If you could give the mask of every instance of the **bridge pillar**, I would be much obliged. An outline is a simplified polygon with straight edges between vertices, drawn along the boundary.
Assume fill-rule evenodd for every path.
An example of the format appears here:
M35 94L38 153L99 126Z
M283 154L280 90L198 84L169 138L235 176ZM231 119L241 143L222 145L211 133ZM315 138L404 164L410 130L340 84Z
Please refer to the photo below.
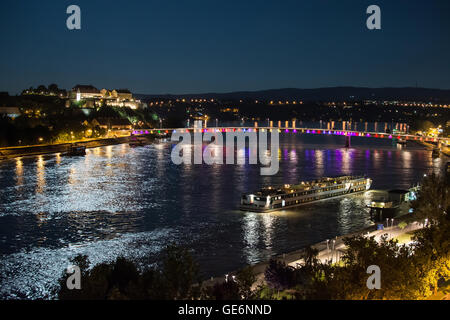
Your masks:
M350 135L346 135L345 138L345 148L350 148L351 144L351 139Z
M278 121L278 128L282 127L281 126L281 121Z
M273 127L273 121L270 121L269 127Z
M292 126L295 130L296 126L296 120L292 120Z
M289 126L289 121L285 121L285 128L288 128Z

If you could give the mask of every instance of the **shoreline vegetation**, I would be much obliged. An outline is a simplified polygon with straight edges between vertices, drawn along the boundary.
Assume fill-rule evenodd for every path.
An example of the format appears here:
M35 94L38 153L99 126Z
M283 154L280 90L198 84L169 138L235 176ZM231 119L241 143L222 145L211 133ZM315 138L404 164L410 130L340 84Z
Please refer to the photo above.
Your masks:
M311 300L319 299L383 300L449 299L448 289L450 277L450 220L448 215L449 203L448 195L449 177L445 173L441 176L431 175L424 178L418 198L411 203L412 213L396 217L397 225L374 231L372 226L358 232L334 238L332 250L323 242L273 258L268 261L207 281L202 281L197 264L188 249L172 244L168 245L156 264L140 266L133 261L120 257L113 262L90 266L88 256L77 256L71 262L81 268L81 282L85 286L80 290L68 290L66 284L69 277L63 273L59 281L59 288L55 294L60 299L68 299L171 300ZM381 287L375 291L369 288L366 281L370 275L366 269L374 264L381 270Z

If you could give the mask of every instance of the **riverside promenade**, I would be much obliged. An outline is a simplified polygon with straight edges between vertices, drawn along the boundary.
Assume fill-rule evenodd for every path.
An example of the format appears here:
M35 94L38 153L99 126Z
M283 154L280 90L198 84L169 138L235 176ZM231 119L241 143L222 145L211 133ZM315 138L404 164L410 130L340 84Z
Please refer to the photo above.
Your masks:
M8 147L0 148L0 160L1 160L19 157L40 155L44 154L61 153L70 151L70 146L75 143L78 145L84 146L87 148L92 148L104 146L111 145L126 143L130 142L130 136L126 136L124 137L110 138L106 138L87 140L74 141L70 143L52 144L47 144L26 146Z
M415 222L410 222L403 229L396 225L386 227L385 225L383 230L374 230L377 226L371 226L358 232L335 237L335 238L322 241L311 246L313 248L318 250L318 254L317 258L323 263L329 262L336 263L340 261L345 251L344 239L354 236L361 235L368 237L374 237L376 241L380 241L383 236L387 236L389 240L420 229L424 227L423 223ZM282 262L293 267L297 267L305 262L300 257L305 249L303 248L288 253L279 255L271 258ZM265 261L254 265L252 265L254 274L256 275L257 280L254 285L254 289L260 284L265 282L264 277L265 270L269 264L269 261ZM219 277L212 278L204 282L204 285L210 286L228 279L230 281L235 272L231 272L230 274ZM400 221L407 216L402 216L397 218Z

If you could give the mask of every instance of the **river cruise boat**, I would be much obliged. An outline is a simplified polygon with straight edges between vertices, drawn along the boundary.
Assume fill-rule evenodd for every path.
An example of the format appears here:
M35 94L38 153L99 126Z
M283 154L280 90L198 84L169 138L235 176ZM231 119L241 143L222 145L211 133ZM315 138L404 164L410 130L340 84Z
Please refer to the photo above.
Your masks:
M290 208L318 201L350 194L362 192L369 190L372 183L372 179L361 176L340 176L338 177L325 177L317 180L309 181L303 181L296 185L291 185L287 184L280 187L269 186L262 189L257 192L243 194L241 198L240 210L256 212L268 212Z

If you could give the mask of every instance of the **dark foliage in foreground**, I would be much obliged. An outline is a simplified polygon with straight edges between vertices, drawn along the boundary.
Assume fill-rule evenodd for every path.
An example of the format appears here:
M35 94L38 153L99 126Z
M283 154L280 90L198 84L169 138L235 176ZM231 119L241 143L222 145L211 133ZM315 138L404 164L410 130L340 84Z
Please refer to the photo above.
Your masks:
M58 294L59 299L92 299L96 300L113 299L158 299L162 300L195 298L199 296L198 276L198 268L187 249L169 245L164 252L161 266L150 268L140 271L135 263L121 257L110 263L101 263L88 270L89 262L87 256L78 256L72 261L74 265L79 266L81 271L81 289L68 289L66 283L68 275L64 274L60 280L60 288Z

